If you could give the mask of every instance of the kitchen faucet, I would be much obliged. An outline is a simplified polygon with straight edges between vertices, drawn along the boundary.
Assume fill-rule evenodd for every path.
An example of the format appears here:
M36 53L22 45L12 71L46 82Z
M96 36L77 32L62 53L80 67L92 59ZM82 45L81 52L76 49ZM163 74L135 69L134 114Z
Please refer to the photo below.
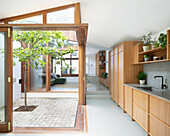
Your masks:
M166 89L167 86L164 84L163 83L163 76L155 76L154 79L158 78L162 78L162 82L161 87L162 89Z

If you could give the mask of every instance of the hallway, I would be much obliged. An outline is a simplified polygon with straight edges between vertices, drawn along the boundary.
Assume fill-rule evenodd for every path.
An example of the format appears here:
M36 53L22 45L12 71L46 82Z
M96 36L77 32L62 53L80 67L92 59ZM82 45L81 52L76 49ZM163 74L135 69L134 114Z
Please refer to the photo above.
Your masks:
M98 76L89 76L88 75L87 80L90 82L88 83L92 85L86 89L88 90L87 91L89 92L96 91L94 92L98 91L96 92L101 91L109 91L107 88L100 83L99 82Z

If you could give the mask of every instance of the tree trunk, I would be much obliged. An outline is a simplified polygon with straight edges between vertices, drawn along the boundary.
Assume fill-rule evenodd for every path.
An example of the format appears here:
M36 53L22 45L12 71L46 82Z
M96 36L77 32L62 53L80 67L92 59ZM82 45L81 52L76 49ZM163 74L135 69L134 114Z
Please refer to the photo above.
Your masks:
M25 109L27 109L27 64L25 64L25 72L24 76L25 74L24 79L24 99Z

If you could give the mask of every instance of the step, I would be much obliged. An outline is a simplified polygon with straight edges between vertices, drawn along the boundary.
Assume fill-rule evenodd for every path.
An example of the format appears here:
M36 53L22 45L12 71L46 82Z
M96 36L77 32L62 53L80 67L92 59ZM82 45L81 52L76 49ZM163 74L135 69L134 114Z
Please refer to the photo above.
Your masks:
M108 91L88 91L87 90L86 95L111 95L109 93L111 92Z
M110 99L112 97L109 95L86 95L86 98L89 99Z

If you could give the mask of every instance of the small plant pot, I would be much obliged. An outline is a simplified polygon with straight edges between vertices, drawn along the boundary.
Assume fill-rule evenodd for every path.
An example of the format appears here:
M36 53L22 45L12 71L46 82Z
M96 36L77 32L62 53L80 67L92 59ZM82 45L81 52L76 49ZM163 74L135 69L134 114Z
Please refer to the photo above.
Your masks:
M152 44L151 49L155 49L156 47L157 46L153 45Z
M156 56L154 57L153 58L154 61L158 60L158 57Z
M143 50L144 52L150 50L150 46L143 46Z
M139 82L142 86L143 85L145 84L145 80L139 80Z
M150 60L149 58L144 58L145 63L146 62Z

